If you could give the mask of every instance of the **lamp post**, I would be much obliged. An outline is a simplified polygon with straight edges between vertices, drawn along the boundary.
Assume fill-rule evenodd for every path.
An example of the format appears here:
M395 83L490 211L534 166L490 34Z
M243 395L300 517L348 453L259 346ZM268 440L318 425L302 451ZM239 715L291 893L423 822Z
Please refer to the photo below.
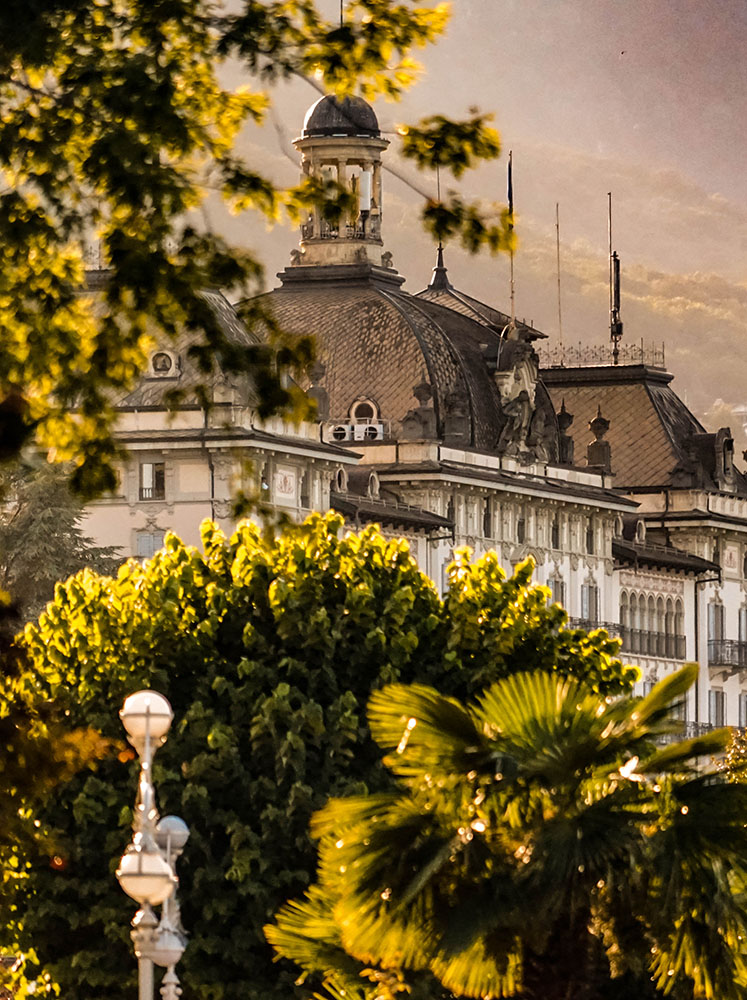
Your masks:
M186 936L181 925L175 892L178 881L175 872L175 864L189 836L189 831L184 821L172 815L159 821L152 778L152 763L155 752L165 741L174 715L165 696L153 691L143 690L130 695L125 701L119 716L140 759L140 775L133 824L133 837L123 855L116 873L121 889L141 905L132 922L132 937L138 962L139 984L139 1000L154 1000L153 964L165 966L167 970L160 990L163 1000L177 1000L182 993L174 968L186 947ZM160 922L152 908L163 904Z

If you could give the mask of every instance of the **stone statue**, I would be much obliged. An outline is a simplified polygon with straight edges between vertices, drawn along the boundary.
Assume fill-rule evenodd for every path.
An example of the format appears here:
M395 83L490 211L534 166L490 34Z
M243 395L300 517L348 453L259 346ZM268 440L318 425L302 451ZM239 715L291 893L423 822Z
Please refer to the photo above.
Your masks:
M501 454L517 454L524 447L532 415L532 405L528 392L523 388L518 395L504 403L503 410L506 420L497 443L496 450Z

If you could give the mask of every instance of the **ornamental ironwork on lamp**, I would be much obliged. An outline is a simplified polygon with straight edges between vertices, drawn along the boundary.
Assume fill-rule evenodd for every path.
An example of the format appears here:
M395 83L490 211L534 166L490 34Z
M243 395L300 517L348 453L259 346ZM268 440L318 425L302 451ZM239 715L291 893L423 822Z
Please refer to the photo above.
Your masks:
M164 695L145 689L128 696L120 713L120 718L140 759L140 774L133 823L133 838L122 856L116 875L122 889L141 906L132 922L132 936L139 967L139 1000L154 1000L153 963L166 968L160 990L163 1000L178 1000L182 992L174 968L186 948L187 938L181 924L178 904L175 893L178 882L175 872L175 864L189 836L188 826L177 816L169 816L159 821L152 778L152 764L155 751L165 742L173 717L171 707ZM160 922L151 907L162 905Z

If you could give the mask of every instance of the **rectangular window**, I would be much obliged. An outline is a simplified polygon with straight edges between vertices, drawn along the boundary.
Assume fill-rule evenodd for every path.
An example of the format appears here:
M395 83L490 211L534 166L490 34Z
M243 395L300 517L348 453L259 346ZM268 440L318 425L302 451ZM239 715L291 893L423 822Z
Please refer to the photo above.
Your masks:
M724 606L715 602L708 603L708 636L709 640L723 640L724 636Z
M672 718L682 721L686 721L687 711L686 713L687 705L686 695L683 695L680 701L677 702L673 705L671 713Z
M165 463L160 462L156 463L141 463L140 468L140 500L163 500L165 497Z
M739 698L739 724L740 728L747 728L747 694L743 693L740 693Z
M488 538L493 538L493 515L491 497L486 497L483 502L483 537Z
M565 606L565 582L558 579L551 579L548 584L551 590L551 603L556 603Z
M150 558L163 546L164 538L164 531L142 531L137 533L136 538L136 556L141 559Z
M709 692L709 721L712 726L720 727L725 725L725 696L723 690L711 689Z
M599 588L594 584L582 584L581 601L581 617L585 620L595 622L599 620Z
M556 550L560 548L560 526L558 517L556 515L553 519L551 527L551 547Z

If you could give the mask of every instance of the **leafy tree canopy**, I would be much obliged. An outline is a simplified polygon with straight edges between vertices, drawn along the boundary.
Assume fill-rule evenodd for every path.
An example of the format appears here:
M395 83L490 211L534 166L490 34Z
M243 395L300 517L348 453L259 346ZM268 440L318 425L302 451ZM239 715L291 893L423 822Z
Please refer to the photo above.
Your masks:
M386 754L384 763L397 780L397 790L333 800L314 817L312 829L320 841L318 880L303 900L286 905L266 933L277 949L322 981L335 998L393 997L429 972L440 987L458 996L531 1000L638 1000L666 996L686 1000L742 1000L747 988L744 943L747 926L744 887L747 870L747 789L701 761L727 746L728 729L662 748L656 741L677 729L668 712L697 677L696 663L662 681L646 698L603 699L581 680L540 672L515 674L494 683L467 706L424 685L394 685L373 693L368 707L371 732Z
M69 715L70 727L89 726L122 745L117 712L125 696L141 686L161 690L172 702L176 718L169 740L157 755L155 773L162 811L181 814L193 830L183 859L181 897L191 942L180 965L187 1000L288 999L297 973L289 964L274 965L261 928L284 900L303 891L311 881L316 856L308 834L309 817L332 795L384 791L389 784L364 716L369 692L396 681L437 684L458 697L470 697L485 684L516 671L542 668L585 678L604 695L629 689L638 672L617 659L618 644L602 632L590 635L565 628L565 612L547 605L548 590L530 586L531 564L525 564L507 581L492 554L472 563L464 551L451 570L447 597L443 602L402 541L386 541L374 528L343 536L340 516L316 516L272 539L244 523L228 541L213 524L203 525L204 553L168 534L165 549L144 566L131 560L113 580L85 571L61 587L38 623L27 625L21 646L31 661L16 690L33 703L51 700ZM1 909L9 922L5 933L38 954L27 973L49 973L67 1000L126 999L134 990L134 967L127 930L133 907L116 886L113 870L129 835L136 771L111 756L94 773L82 772L30 813L48 831L47 842L25 857L23 876L6 885Z
M409 0L347 0L343 25L323 18L312 0L239 0L231 5L207 0L4 0L0 9L0 319L4 339L0 362L0 458L14 455L31 439L58 458L75 462L74 485L85 493L114 487L113 399L138 377L153 337L167 338L186 328L195 333L194 355L207 375L222 356L234 370L250 372L259 387L258 409L261 415L299 405L282 372L309 363L309 345L288 343L274 330L283 348L279 365L264 348L233 349L200 291L209 287L231 288L245 298L257 290L263 272L256 256L231 246L195 218L205 195L217 190L235 211L257 210L274 221L286 210L294 219L313 202L332 212L334 199L314 181L282 191L237 154L234 142L245 121L263 122L271 100L265 86L289 74L312 75L330 92L397 99L418 73L410 52L435 40L447 22L446 4L418 7ZM462 124L434 118L407 134L404 151L421 168L442 167L458 175L467 165L499 154L498 135L477 113ZM453 195L424 207L424 221L437 236L461 238L470 248L506 249L512 238L505 215L484 219L477 207ZM95 308L83 289L86 244L101 247L100 265L108 269L103 305ZM247 69L248 86L232 92L220 85L220 68L227 58L238 58ZM259 318L256 305L245 310L248 322Z

